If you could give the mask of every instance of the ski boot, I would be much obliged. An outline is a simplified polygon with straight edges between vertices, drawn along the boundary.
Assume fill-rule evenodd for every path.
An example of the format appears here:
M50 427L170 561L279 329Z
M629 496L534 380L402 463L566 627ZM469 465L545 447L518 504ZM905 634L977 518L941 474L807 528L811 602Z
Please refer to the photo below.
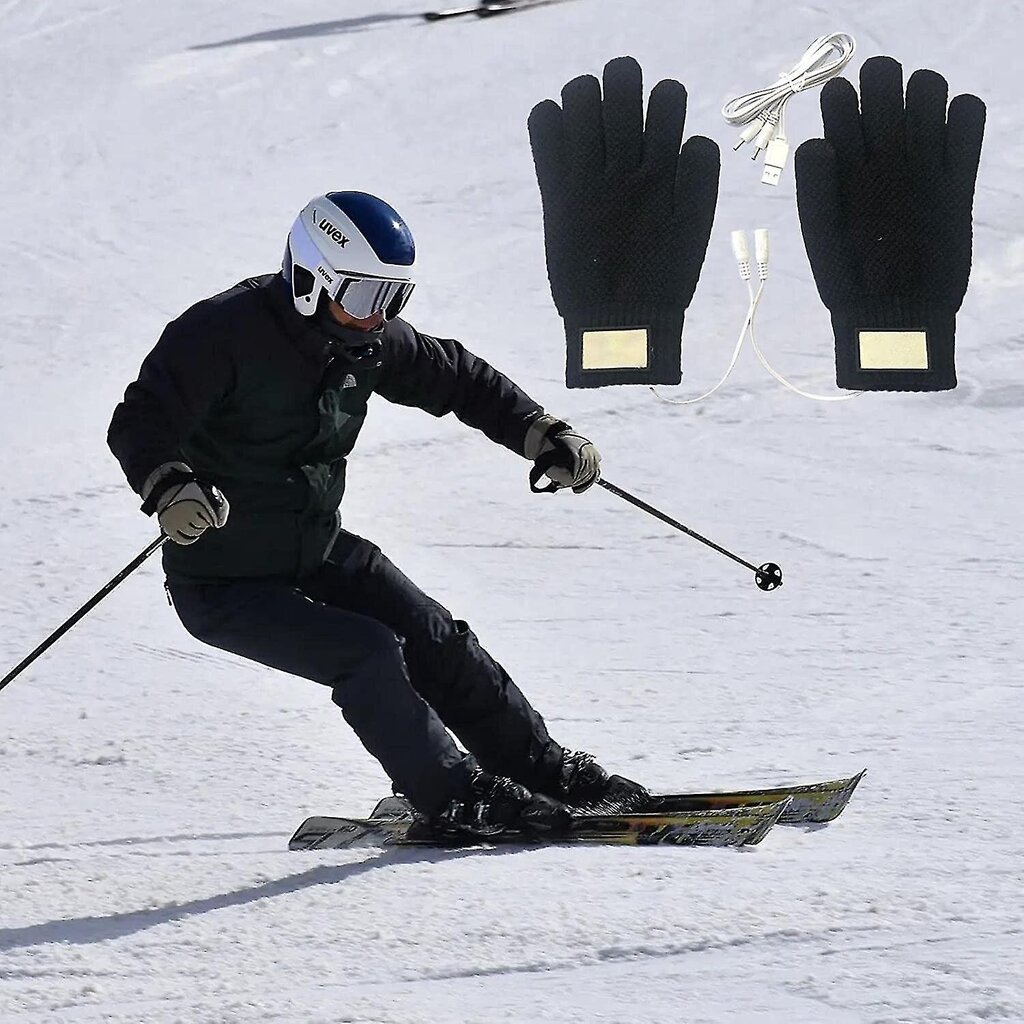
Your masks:
M597 763L592 754L564 750L557 778L554 783L539 791L567 805L575 813L607 814L642 813L649 804L650 794L643 786L621 776L611 775Z
M427 826L451 834L466 834L483 839L496 836L510 831L551 835L566 830L570 820L569 810L561 803L545 795L532 793L525 787L505 777L491 775L480 769L475 769L469 778L468 791L464 798L451 801L439 814L426 819Z

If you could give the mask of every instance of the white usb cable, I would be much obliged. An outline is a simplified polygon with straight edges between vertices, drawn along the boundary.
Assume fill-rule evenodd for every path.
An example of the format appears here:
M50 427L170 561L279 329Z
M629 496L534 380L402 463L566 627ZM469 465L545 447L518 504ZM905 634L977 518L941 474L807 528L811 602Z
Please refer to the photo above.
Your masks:
M782 71L774 85L732 99L723 106L722 114L730 125L746 126L734 148L738 149L748 142L755 141L754 160L765 151L765 162L762 183L777 185L788 156L789 147L785 132L784 117L786 103L795 93L820 86L841 72L855 52L855 40L847 33L833 33L818 38L809 46L800 59L789 71Z
M863 395L864 391L835 395L819 395L804 390L788 381L771 366L756 340L754 329L754 319L767 282L770 253L768 230L760 227L754 231L754 262L757 269L758 285L755 292L752 281L753 274L747 237L743 230L734 230L731 234L731 245L741 280L746 284L749 302L741 330L729 364L720 380L710 389L697 397L686 399L673 399L660 394L655 386L650 389L659 400L667 404L680 405L695 404L711 396L726 382L736 365L748 332L753 349L761 365L783 386L800 396L811 400L829 402L845 401Z
M769 251L768 229L755 229L755 256L760 284L755 299L748 279L747 287L753 307L747 321L751 344L756 355L762 366L783 386L800 396L811 400L829 402L845 401L863 395L863 390L848 394L828 395L820 395L806 391L795 385L781 375L771 366L756 340L754 329L754 319L759 301L768 277ZM734 235L743 233L733 231Z
M743 324L733 351L731 360L722 377L712 388L697 397L686 399L674 399L661 395L653 385L650 390L662 402L675 405L690 405L701 401L713 394L726 382L736 365L764 286L763 277L755 295L750 283L752 275L749 251L746 235L743 231L737 230L731 233L731 244L741 278L747 283L749 299L749 303Z

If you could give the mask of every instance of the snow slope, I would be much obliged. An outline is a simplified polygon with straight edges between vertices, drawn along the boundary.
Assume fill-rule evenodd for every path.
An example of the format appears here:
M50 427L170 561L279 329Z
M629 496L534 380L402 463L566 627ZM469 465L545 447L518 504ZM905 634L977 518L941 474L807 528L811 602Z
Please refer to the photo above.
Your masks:
M870 772L845 816L824 830L778 829L756 850L566 850L290 854L286 837L306 813L368 811L387 784L321 690L197 645L167 608L156 563L143 568L0 697L0 1019L5 1023L178 1022L728 1021L795 1024L1024 1021L1021 787L1024 429L1019 298L1024 280L1024 116L1015 71L1023 5L901 0L779 5L581 0L506 18L428 26L413 17L424 2L0 1L0 232L1 670L6 671L154 536L104 444L108 415L166 321L196 299L277 265L290 219L313 193L359 187L388 196L414 227L424 268L408 317L428 331L459 337L600 444L607 476L754 561L779 561L787 586L766 596L741 569L602 492L537 498L527 491L525 465L460 425L379 403L351 464L346 526L374 538L409 575L467 619L545 714L555 737L659 788L727 786ZM723 148L722 191L710 251L688 320L682 396L710 386L726 363L746 303L727 245L732 227L772 229L773 271L758 338L782 371L809 386L831 387L831 334L803 253L788 168L778 191L764 188L718 113L726 97L767 83L819 33L849 30L860 44L850 72L875 52L944 72L954 91L976 91L989 105L988 131L976 204L975 270L958 328L959 389L939 396L876 395L830 406L807 403L780 389L747 353L727 387L697 408L663 406L641 387L566 392L563 341L546 284L538 197L524 124L531 105L622 52L637 56L649 82L676 76L690 88L689 133L711 134ZM797 141L820 130L816 95L792 103L789 135Z

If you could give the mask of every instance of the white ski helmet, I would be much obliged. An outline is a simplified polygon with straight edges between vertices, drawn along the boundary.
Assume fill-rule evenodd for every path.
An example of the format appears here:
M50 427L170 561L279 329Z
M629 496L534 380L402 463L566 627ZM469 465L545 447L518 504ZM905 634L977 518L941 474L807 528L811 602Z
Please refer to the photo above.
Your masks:
M391 206L377 197L358 191L329 192L310 201L295 220L288 237L282 265L283 276L290 283L295 307L303 316L312 316L318 311L324 294L340 304L351 316L362 319L382 311L386 320L395 318L407 302L414 287L415 244L408 226Z

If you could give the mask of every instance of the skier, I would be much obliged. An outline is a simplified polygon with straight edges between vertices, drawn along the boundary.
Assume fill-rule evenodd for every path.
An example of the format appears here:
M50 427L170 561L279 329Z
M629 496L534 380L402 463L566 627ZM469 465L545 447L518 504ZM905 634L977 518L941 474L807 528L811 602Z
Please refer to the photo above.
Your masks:
M634 811L647 799L642 786L606 772L589 753L566 751L550 738L543 720L502 667L483 649L470 627L416 587L370 542L339 527L346 468L373 394L439 416L451 413L531 462L543 455L551 485L583 492L598 480L600 456L591 442L538 405L506 377L457 342L423 334L398 317L414 289L415 247L409 227L390 205L364 192L344 191L318 196L305 206L290 229L281 272L254 277L200 302L169 323L113 414L107 441L148 514L155 513L170 542L162 548L167 591L186 630L207 644L327 686L348 724L421 816L439 829L489 834L516 827L548 832L565 827L572 806Z

